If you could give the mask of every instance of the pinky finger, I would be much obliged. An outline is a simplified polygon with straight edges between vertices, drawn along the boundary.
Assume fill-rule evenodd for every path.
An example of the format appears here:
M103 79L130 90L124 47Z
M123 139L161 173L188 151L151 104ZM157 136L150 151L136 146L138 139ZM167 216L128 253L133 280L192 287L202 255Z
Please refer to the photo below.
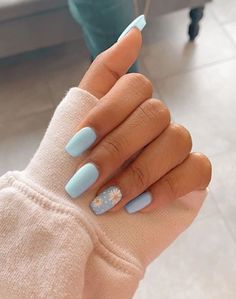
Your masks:
M149 205L140 209L142 206L141 202L135 203L135 199L129 202L125 207L127 212L131 213L136 212L140 210L140 212L150 212L156 209L161 206L165 205L172 201L189 193L196 190L205 189L208 185L211 179L211 164L207 157L202 154L198 153L192 153L182 163L173 169L159 180L147 189L151 195L152 200Z

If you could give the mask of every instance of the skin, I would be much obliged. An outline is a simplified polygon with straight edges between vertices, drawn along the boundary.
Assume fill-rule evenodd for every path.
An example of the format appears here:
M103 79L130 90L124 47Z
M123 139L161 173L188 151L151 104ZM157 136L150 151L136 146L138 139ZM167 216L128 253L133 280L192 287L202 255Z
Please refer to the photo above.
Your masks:
M211 163L205 155L191 152L192 144L191 136L187 129L180 125L171 122L170 110L159 100L152 98L153 89L150 80L141 74L134 73L126 74L127 71L137 58L141 48L142 40L141 32L135 27L122 39L97 57L88 70L78 86L88 91L99 99L98 105L92 109L84 120L78 125L78 130L86 126L93 127L98 137L96 143L88 150L89 154L77 168L89 162L95 163L100 173L98 180L89 188L93 189L102 185L97 194L111 185L116 185L121 189L123 197L119 203L108 212L114 212L119 210L132 199L145 191L150 191L153 199L150 205L140 211L144 213L152 211L158 207L196 190L205 189L211 180ZM111 179L107 180L114 172L116 173Z

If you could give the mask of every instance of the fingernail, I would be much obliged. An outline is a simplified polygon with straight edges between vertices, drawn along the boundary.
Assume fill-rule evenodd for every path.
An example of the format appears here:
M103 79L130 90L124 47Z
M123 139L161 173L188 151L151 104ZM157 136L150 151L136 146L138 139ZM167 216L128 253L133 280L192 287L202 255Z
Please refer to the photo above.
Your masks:
M125 208L129 214L134 213L142 209L151 203L152 199L151 193L149 192L144 192L135 198L127 204L126 203Z
M144 27L145 27L146 23L145 16L143 15L141 15L139 16L129 24L123 32L122 32L117 41L118 41L130 31L133 27L137 27L141 32Z
M66 192L73 198L75 198L79 196L89 188L97 179L99 175L99 172L96 166L92 163L87 163L78 170L73 176L70 180L65 187Z
M94 200L90 203L90 206L93 211L96 215L99 215L104 213L109 210L113 207L121 200L122 196L121 190L116 186L111 186L109 187L97 195Z
M70 154L70 155L74 157L78 157L80 155L85 151L95 142L96 138L97 137L95 132L92 128L88 127L85 127L80 130L72 137L68 143L65 148L66 152Z

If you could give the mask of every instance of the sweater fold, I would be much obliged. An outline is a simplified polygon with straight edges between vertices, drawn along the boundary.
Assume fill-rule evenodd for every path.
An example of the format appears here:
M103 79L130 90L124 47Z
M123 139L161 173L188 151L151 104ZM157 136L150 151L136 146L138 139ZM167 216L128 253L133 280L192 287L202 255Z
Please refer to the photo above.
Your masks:
M76 170L78 166L89 154L89 150L75 160L65 152L65 145L76 132L79 124L99 102L97 98L83 89L73 87L68 92L57 108L38 149L24 171L10 171L0 178L0 299L28 298L73 299L79 298L84 299L127 299L132 297L144 275L146 267L190 225L196 216L207 194L207 190L196 191L158 208L154 212L129 214L123 209L115 213L108 213L98 216L91 211L89 205L104 182L97 187L89 189L76 199L71 199L65 191L65 186Z

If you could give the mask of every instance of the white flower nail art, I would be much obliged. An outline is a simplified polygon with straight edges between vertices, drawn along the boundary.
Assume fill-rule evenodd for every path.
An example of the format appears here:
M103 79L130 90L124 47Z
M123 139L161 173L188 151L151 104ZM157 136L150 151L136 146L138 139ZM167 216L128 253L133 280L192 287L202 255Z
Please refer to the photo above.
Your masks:
M118 203L120 200L122 196L120 189L116 188L112 189L111 188L109 195L110 196L109 200L113 201L114 204Z
M110 186L102 192L96 196L96 198L91 202L90 206L94 213L98 215L103 213L109 210L113 207L121 200L122 196L121 190L116 186Z
M96 199L95 197L94 204L94 205L98 207L101 206L102 202L102 199L98 197Z

